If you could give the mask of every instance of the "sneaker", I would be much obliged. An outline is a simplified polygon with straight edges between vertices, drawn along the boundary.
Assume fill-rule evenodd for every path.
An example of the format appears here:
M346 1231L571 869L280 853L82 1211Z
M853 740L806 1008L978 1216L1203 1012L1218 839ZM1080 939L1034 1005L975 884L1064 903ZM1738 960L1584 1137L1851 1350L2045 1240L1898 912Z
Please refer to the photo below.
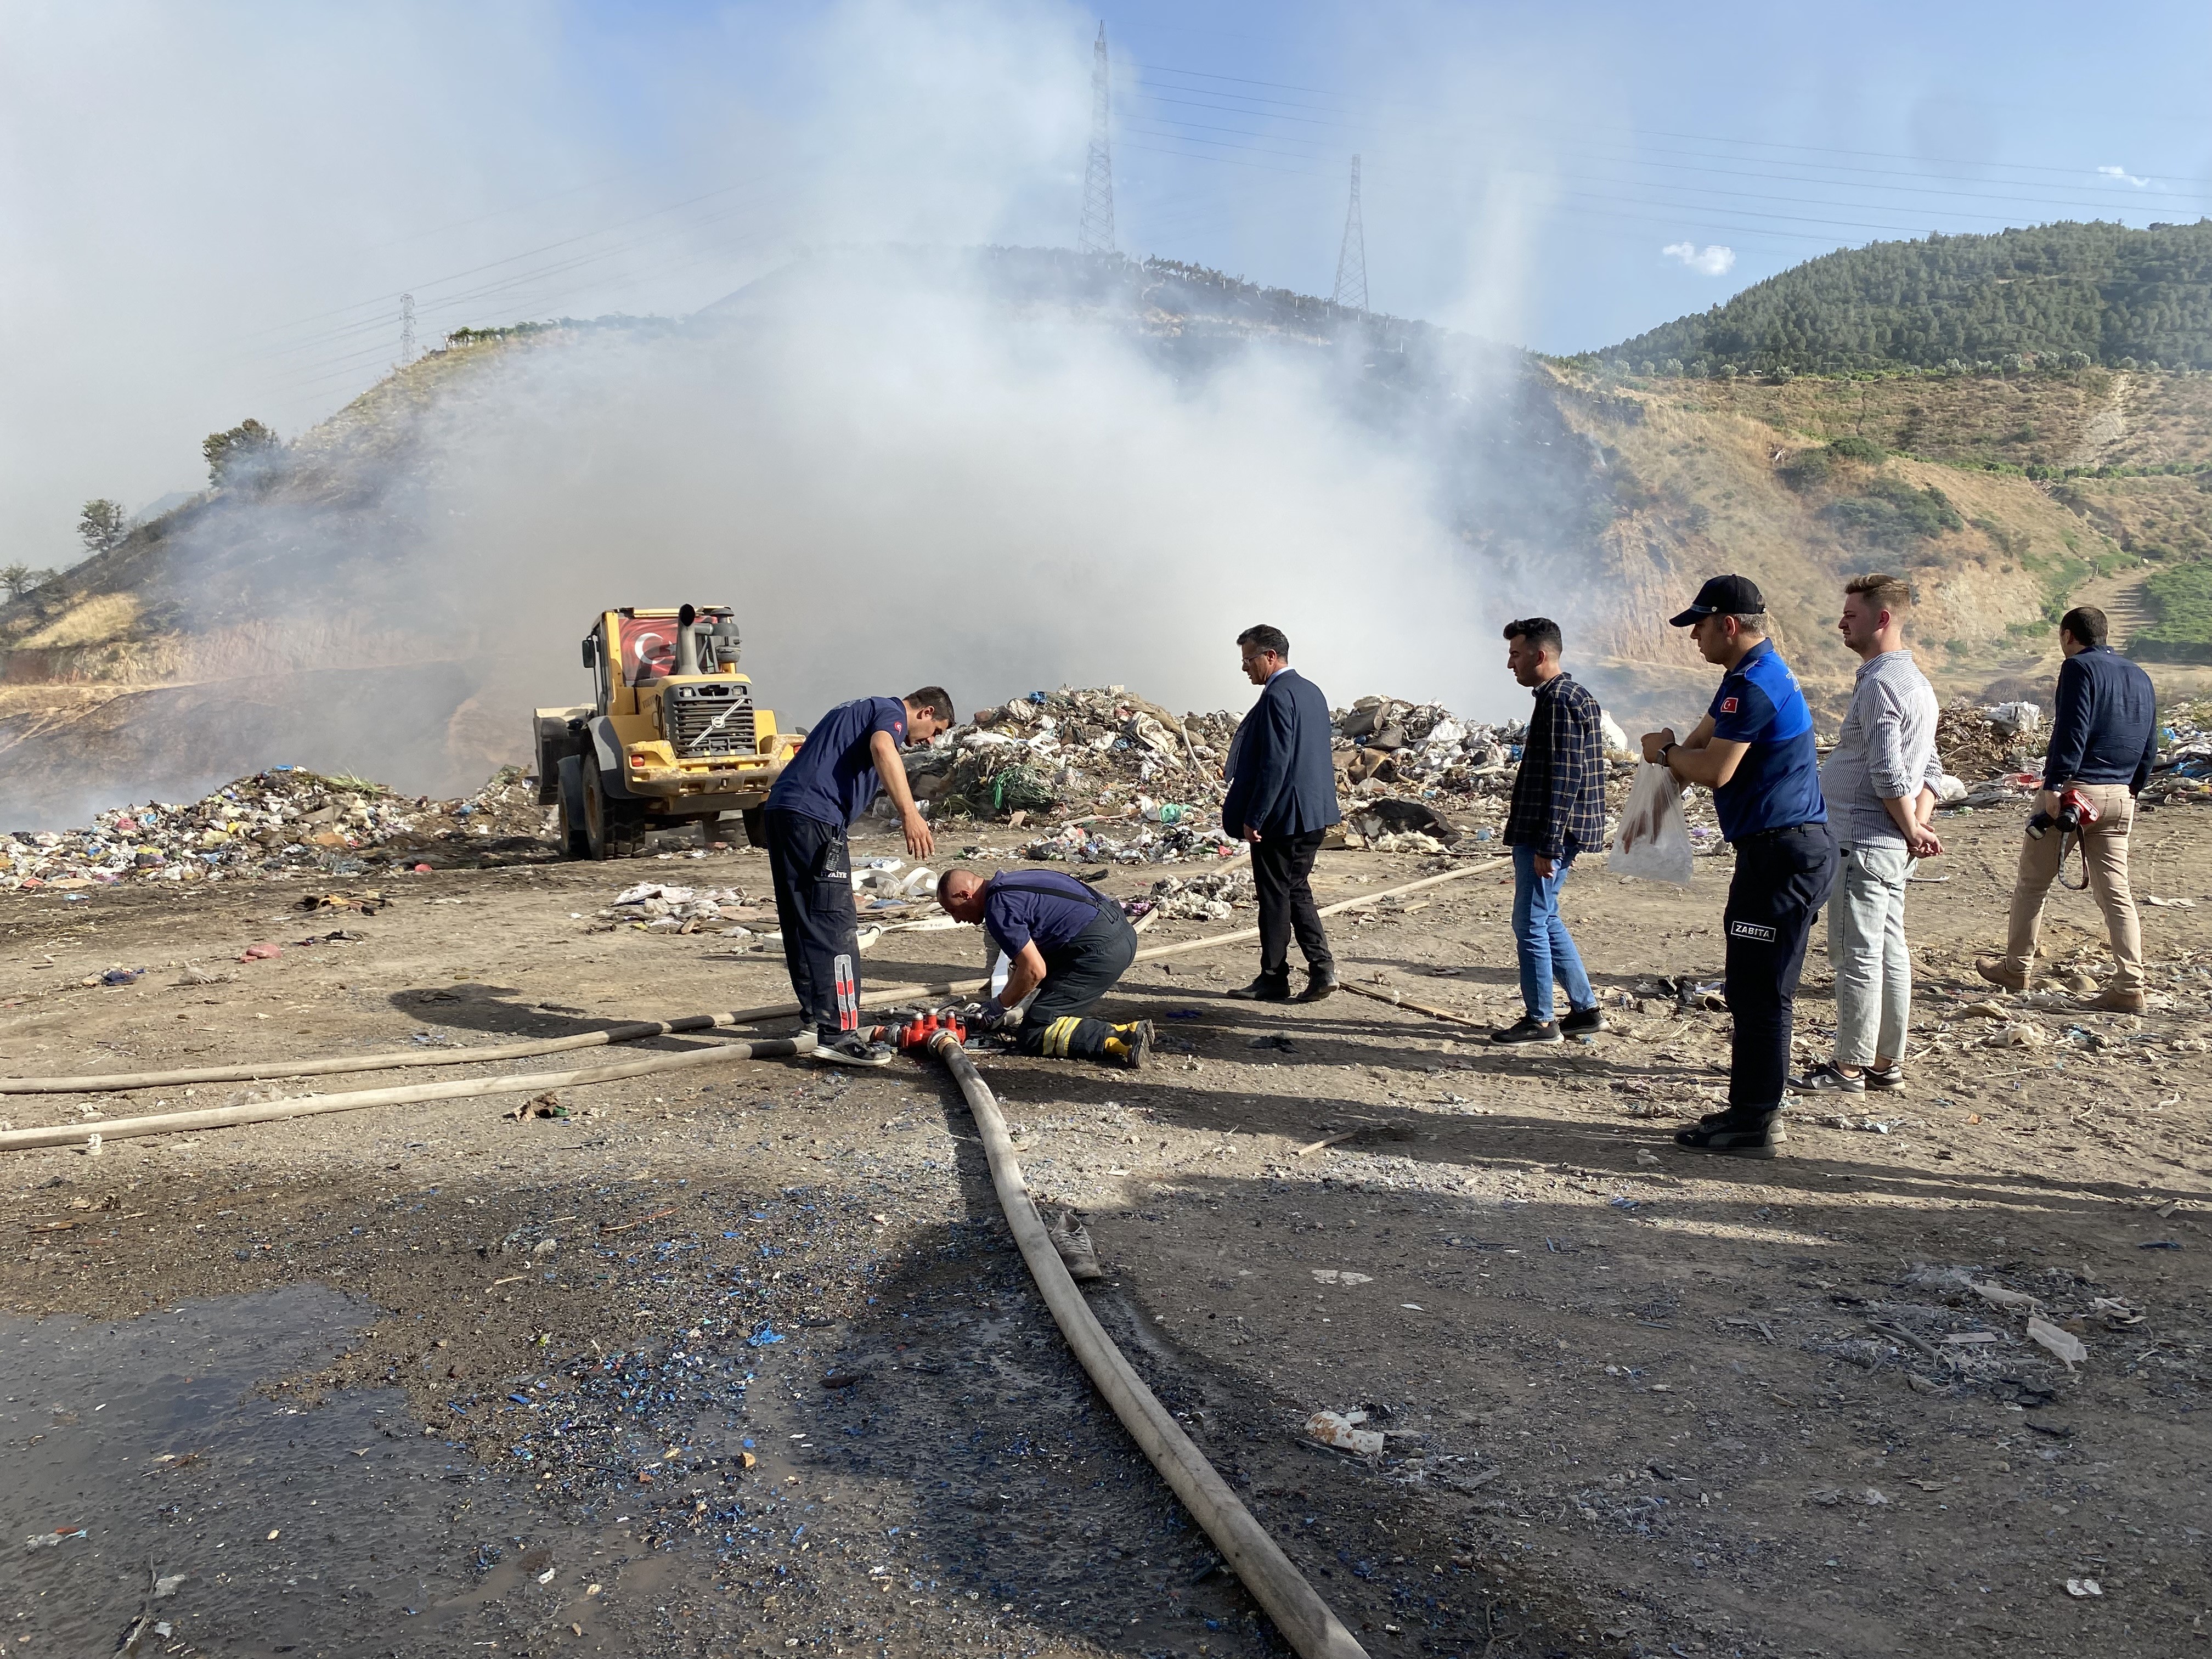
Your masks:
M1900 1062L1894 1062L1886 1069L1869 1066L1861 1073L1867 1089L1879 1091L1901 1089L1905 1085L1905 1077Z
M1721 1115L1716 1123L1701 1120L1698 1125L1678 1131L1673 1139L1684 1149L1742 1158L1770 1159L1776 1156L1776 1146L1782 1139L1779 1107Z
M1291 1000L1288 969L1273 974L1262 972L1249 986L1230 990L1225 994L1230 999L1269 1002L1286 1002Z
M1493 1030L1490 1038L1493 1043L1504 1045L1559 1045L1564 1041L1557 1022L1539 1022L1531 1016L1525 1015L1511 1026Z
M1803 1076L1790 1079L1788 1087L1792 1092L1802 1093L1840 1092L1863 1093L1869 1085L1863 1072L1857 1076L1845 1072L1833 1063L1823 1062L1810 1068Z
M1301 1003L1311 1003L1325 999L1340 988L1340 982L1334 968L1333 964L1310 969L1308 981L1304 988L1291 1000Z
M1148 1060L1154 1039L1154 1027L1150 1020L1140 1020L1113 1027L1103 1045L1108 1056L1130 1070L1142 1070Z
M2097 1010L2118 1013L2142 1014L2147 1011L2147 998L2144 991L2108 988L2090 1000L2087 1006Z
M1104 1277L1096 1256L1091 1237L1073 1210L1062 1208L1050 1217L1047 1224L1048 1235L1071 1278L1079 1283L1097 1281Z
M830 1039L817 1038L817 1045L811 1052L811 1058L818 1062L857 1066L880 1066L888 1065L895 1057L895 1051L885 1045L871 1041L858 1031L848 1031Z
M1571 1011L1559 1023L1562 1032L1570 1036L1592 1034L1605 1030L1607 1027L1601 1009L1594 1006L1588 1009Z
M2024 992L2027 988L2027 975L2012 967L2004 957L1992 957L1978 958L1976 967L1978 974L1987 981L2015 992Z

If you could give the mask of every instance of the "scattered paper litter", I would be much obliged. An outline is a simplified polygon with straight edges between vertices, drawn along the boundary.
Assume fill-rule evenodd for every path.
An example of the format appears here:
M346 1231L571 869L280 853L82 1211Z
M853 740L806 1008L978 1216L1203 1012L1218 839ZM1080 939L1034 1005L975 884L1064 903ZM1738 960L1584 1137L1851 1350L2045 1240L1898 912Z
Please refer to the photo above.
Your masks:
M2064 1363L2069 1371L2088 1357L2084 1345L2070 1333L2035 1314L2031 1314L2027 1323L2027 1335Z

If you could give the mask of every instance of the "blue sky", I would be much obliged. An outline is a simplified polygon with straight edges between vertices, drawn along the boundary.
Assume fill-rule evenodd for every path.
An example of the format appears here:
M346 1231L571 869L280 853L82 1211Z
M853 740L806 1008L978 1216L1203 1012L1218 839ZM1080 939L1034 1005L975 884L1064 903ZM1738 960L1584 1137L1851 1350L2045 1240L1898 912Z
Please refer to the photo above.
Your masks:
M11 227L0 310L0 422L19 436L0 464L0 560L67 557L77 503L97 493L136 504L198 482L198 435L252 413L295 434L377 380L398 354L400 294L415 294L422 344L453 327L564 314L687 311L816 246L891 241L1073 242L1088 131L1090 41L1102 15L1113 52L1119 245L1326 294L1336 267L1350 155L1361 154L1371 303L1554 352L1605 345L1831 248L1881 238L2081 217L2188 220L2212 210L2212 126L2201 118L2212 8L2136 6L2119 24L2057 6L1534 6L1008 3L772 5L526 3L312 8L257 0L179 9L156 0L27 1L0 15L0 220Z

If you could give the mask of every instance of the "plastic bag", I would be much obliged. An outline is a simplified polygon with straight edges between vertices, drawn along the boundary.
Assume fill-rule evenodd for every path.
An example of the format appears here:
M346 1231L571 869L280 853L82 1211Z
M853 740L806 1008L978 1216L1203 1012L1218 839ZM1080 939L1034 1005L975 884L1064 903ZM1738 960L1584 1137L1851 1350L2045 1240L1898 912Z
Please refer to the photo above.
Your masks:
M1641 764L1608 851L1607 867L1610 873L1688 884L1692 880L1692 851L1678 786L1666 767L1646 763Z

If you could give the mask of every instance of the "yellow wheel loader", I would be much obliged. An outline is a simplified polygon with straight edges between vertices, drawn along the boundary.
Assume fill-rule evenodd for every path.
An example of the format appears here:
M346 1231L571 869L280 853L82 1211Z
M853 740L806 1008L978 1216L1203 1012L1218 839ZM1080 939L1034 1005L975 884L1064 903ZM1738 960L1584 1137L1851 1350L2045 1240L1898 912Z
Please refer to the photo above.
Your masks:
M581 642L582 665L597 677L592 704L534 710L539 803L558 805L563 852L569 858L601 860L633 855L650 834L697 823L709 842L722 814L739 813L752 844L762 844L762 810L769 789L800 738L778 733L773 711L755 707L750 679L738 672L738 631L730 607L684 605L672 610L625 608L606 611Z

